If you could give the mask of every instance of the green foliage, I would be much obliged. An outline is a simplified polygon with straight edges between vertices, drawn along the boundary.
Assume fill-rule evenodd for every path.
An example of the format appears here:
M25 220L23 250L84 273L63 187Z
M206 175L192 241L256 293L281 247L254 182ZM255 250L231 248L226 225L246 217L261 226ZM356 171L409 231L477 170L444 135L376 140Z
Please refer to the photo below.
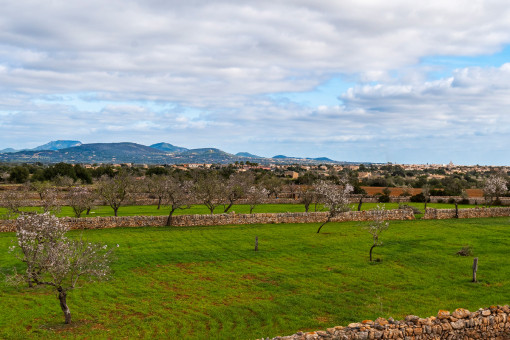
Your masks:
M9 174L9 181L16 183L25 183L28 179L30 174L28 168L23 166L17 166L13 168L12 168Z
M159 175L168 175L169 173L169 172L166 168L162 167L152 167L148 169L147 169L145 173L146 176Z

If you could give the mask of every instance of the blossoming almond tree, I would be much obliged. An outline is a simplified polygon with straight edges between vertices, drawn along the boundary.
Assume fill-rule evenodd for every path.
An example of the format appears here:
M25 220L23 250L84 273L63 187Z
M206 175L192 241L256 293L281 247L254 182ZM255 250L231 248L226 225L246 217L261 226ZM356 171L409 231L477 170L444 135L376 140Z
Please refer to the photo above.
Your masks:
M316 185L316 191L322 203L327 207L329 211L327 219L319 228L316 233L320 233L321 228L326 224L331 221L331 219L340 213L345 212L349 210L349 200L350 194L353 190L353 186L348 183L347 179L342 179L341 182L342 182L340 186L333 183L320 180Z
M498 175L491 175L485 182L483 190L484 196L489 205L492 205L496 201L498 201L499 197L503 195L508 189L506 180L502 176Z
M380 234L385 230L389 228L389 222L385 221L386 211L385 207L377 205L377 207L372 210L374 218L365 228L372 236L373 240L373 243L371 247L369 253L369 257L371 263L372 261L372 253L374 248L383 244L379 239Z
M79 279L87 278L91 280L100 280L109 278L111 250L108 250L106 245L91 243L81 240L73 240L64 236L69 229L55 217L48 213L32 215L22 215L16 220L17 230L17 245L11 247L10 251L14 253L20 260L26 263L27 268L25 273L15 273L7 278L11 284L17 284L27 283L31 287L35 285L44 285L52 287L57 293L61 308L64 314L66 324L71 323L71 313L66 300L68 291L75 288Z

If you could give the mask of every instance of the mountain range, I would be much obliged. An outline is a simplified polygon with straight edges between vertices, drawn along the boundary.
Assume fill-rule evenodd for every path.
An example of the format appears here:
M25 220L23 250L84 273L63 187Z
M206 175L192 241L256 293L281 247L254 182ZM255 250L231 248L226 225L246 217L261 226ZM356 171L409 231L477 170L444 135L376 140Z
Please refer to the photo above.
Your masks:
M236 162L247 161L263 164L275 163L286 164L298 164L341 163L325 157L317 158L302 158L279 155L269 158L259 156L246 152L241 152L234 155L215 148L209 148L189 149L162 142L148 146L129 142L117 143L96 143L84 144L78 141L58 140L27 150L20 150L8 149L0 150L0 162L15 162L32 163L36 162L47 163L56 163L60 162L89 164L96 163L125 163L148 164L171 164L206 163L227 164Z

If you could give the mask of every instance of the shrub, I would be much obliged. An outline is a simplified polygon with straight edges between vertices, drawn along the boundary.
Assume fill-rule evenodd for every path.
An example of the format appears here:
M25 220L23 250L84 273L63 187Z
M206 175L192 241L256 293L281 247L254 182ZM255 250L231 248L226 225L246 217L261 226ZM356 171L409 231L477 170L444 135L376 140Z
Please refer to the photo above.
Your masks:
M424 193L421 193L411 196L410 201L413 202L425 202L425 200L426 200L424 195L422 194Z
M388 195L380 195L378 199L379 202L384 203L390 202L390 196Z
M473 254L471 246L467 245L460 250L456 253L456 255L463 256L471 256Z

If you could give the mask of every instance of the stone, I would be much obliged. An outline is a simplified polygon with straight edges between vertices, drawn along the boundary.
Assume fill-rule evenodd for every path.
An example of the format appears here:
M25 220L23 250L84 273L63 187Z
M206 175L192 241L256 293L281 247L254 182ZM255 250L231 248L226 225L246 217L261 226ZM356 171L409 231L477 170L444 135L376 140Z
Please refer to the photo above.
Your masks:
M487 316L491 315L491 311L487 309L488 310L483 310L482 312L482 316Z
M418 316L412 315L407 315L405 318L406 321L410 322L417 323L417 322L420 318Z
M452 314L452 316L458 319L461 319L469 317L470 315L471 314L469 310L461 308L457 308Z
M363 326L361 323L351 323L347 326L350 328L359 328Z
M450 317L450 312L446 310L439 310L437 318L441 320L446 319Z
M375 324L376 323L380 325L383 326L388 324L388 321L384 318L380 318L382 317L378 318L375 320Z
M450 323L452 328L457 330L463 328L464 326L464 322L463 320L459 320L455 322Z

